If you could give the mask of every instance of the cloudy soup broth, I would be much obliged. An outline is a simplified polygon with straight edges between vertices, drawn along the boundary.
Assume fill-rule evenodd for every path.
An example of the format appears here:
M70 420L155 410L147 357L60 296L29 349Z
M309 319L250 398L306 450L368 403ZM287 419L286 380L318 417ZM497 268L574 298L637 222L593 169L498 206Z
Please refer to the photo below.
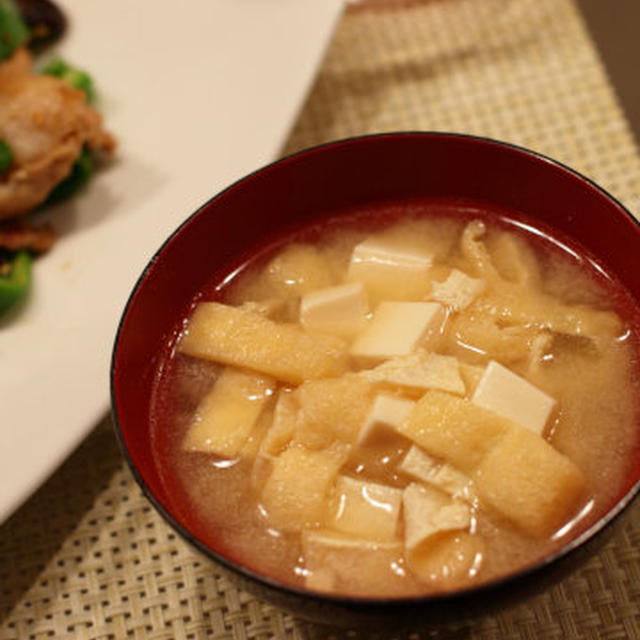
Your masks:
M490 581L534 563L589 527L626 491L637 448L637 310L624 290L583 254L514 216L465 201L409 202L351 211L273 241L204 289L159 372L152 413L155 454L177 510L198 539L235 562L284 583L322 592L360 596L396 597L447 591Z

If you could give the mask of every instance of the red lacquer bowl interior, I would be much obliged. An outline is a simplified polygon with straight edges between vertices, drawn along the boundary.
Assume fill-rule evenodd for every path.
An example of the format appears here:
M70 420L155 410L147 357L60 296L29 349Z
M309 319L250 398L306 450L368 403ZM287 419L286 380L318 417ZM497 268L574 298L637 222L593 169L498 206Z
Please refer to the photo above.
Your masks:
M150 438L150 403L160 358L175 338L194 298L206 283L225 275L230 267L266 241L292 229L356 206L412 198L452 197L483 202L498 209L506 209L558 232L559 237L570 238L617 278L633 299L640 302L640 272L637 257L640 253L640 228L627 210L592 182L558 163L524 149L481 138L439 133L398 133L351 139L307 150L255 172L214 197L186 221L158 251L139 280L126 307L117 336L112 365L112 400L118 435L132 469L146 494L172 525L203 550L219 560L214 550L205 549L174 508L153 454ZM640 479L640 463L620 494L619 502L597 525L569 546L574 548L592 536L633 498Z

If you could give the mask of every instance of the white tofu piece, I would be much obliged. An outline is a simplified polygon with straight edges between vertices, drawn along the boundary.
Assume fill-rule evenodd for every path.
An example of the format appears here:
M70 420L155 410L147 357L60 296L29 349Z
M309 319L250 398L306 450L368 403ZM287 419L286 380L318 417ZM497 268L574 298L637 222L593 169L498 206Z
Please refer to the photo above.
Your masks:
M245 372L228 366L221 373L210 392L204 397L197 409L184 439L183 445L185 449L215 454L224 457L233 457L238 455L246 444L269 397L273 395L276 384L272 378L254 373Z
M350 338L360 331L364 326L368 309L368 304L363 285L359 282L320 289L306 294L301 298L300 311L300 321L306 329L335 335L345 338Z
M401 541L389 542L380 542L356 538L336 532L321 529L319 530L303 530L301 538L305 569L305 586L320 591L346 590L350 592L370 593L372 584L384 584L401 588L404 582L402 577L393 569L402 563L403 545Z
M540 435L542 434L556 402L553 398L507 368L495 361L491 361L487 366L483 375L478 383L471 400L476 405L494 412Z
M420 396L428 389L437 389L459 395L465 395L466 388L460 373L458 361L454 356L449 356L432 353L419 349L416 353L388 360L374 368L358 372L361 376L373 383L381 383L399 387L410 394Z
M415 406L415 402L410 400L386 394L378 394L375 399L372 407L358 436L357 444L362 445L376 438L376 434L387 431L396 431Z
M470 502L475 498L475 492L472 480L465 474L447 463L441 463L418 447L413 444L398 467L402 471L416 479L441 490L452 496Z
M351 355L366 362L377 362L398 356L408 355L414 352L418 346L428 346L438 338L445 319L445 312L440 304L432 302L400 302L386 301L379 304L367 326L356 338L350 349Z
M447 278L442 282L433 282L433 287L429 299L434 300L452 308L453 310L458 311L468 307L484 290L486 286L486 281L482 278L473 278L458 269L453 269Z
M405 532L405 548L410 553L432 536L443 532L469 529L471 522L471 510L468 504L453 499L441 491L416 483L412 483L406 487L403 493L403 501Z
M358 281L363 283L372 300L421 300L430 288L428 274L433 262L433 254L426 250L404 247L389 239L372 237L358 244L353 250L347 274L347 281Z
M346 476L338 476L335 488L335 510L331 523L333 529L365 539L383 541L391 541L395 539L403 493L401 489L396 488L385 485L359 480Z

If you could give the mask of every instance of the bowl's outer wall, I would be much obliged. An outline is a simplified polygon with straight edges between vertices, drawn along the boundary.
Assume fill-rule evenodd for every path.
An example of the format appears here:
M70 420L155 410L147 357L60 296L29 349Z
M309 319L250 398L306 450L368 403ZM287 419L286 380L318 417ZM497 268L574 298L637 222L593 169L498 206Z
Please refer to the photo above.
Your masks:
M640 280L636 265L640 242L640 229L624 208L587 180L555 162L514 147L479 138L441 134L407 133L358 138L311 149L269 166L236 183L203 206L165 244L145 271L132 295L120 327L113 361L112 380L113 402L120 436L140 481L170 516L175 514L156 465L150 440L150 400L159 357L158 346L175 339L175 334L198 292L211 280L226 275L225 269L268 237L279 235L282 231L350 207L383 200L450 196L476 200L520 213L574 239L617 276L634 298L640 301Z

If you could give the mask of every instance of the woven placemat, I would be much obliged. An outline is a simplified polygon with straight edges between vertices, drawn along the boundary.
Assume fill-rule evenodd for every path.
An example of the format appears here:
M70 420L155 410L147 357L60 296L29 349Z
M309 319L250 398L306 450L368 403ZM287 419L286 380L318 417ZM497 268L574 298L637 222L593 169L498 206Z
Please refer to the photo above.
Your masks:
M372 0L351 5L341 21L316 81L283 153L332 139L371 132L398 130L457 131L499 138L538 150L575 167L607 188L636 214L640 213L640 160L626 121L576 7L571 0L432 0L395 2ZM0 639L76 638L81 639L167 639L366 638L365 632L335 630L303 622L236 588L207 561L198 556L167 527L142 496L118 451L109 417L104 420L65 464L0 530ZM609 640L640 637L640 506L635 506L629 517L600 551L561 583L521 604L452 628L419 629L403 635L411 638L507 640L581 638Z

